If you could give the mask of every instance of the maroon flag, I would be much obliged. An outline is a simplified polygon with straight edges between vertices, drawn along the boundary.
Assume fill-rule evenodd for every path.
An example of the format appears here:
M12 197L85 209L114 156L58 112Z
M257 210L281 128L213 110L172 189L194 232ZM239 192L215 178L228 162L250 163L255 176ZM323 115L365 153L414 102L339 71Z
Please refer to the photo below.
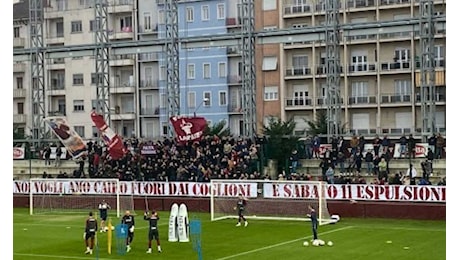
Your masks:
M93 122L99 130L101 137L106 145L109 153L112 159L116 160L122 158L126 154L127 150L124 146L123 142L119 135L116 134L106 123L102 115L98 114L94 111L91 112L91 118Z
M202 138L203 132L207 124L206 118L202 117L196 117L174 116L170 117L170 121L174 128L178 142L184 143L190 141L200 140Z

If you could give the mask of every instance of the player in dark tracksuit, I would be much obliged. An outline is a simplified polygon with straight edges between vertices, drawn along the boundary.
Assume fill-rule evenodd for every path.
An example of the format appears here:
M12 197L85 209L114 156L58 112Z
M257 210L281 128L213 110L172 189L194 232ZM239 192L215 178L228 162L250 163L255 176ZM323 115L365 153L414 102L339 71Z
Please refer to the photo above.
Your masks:
M86 247L85 255L86 254L92 254L92 252L94 245L95 235L97 231L98 226L97 224L97 220L93 217L93 213L89 211L89 215L86 220L84 236ZM90 242L87 241L90 240Z
M314 240L318 239L317 234L318 224L317 213L315 209L310 205L308 205L309 212L307 215L311 220L312 230L313 234L313 238Z
M238 199L236 208L238 211L238 224L237 222L236 226L241 226L241 221L243 220L245 223L245 228L248 224L248 222L244 216L245 206L246 208L247 202L247 198L243 197L240 193L240 195Z
M121 224L126 224L128 229L128 235L126 241L126 250L128 253L131 249L131 246L130 246L133 240L134 236L134 228L135 222L134 217L135 216L131 215L130 210L126 211L124 216L122 217Z
M106 223L108 214L108 210L111 208L109 204L104 200L102 200L102 201L98 206L99 211L100 215L101 223L101 227L100 232L106 232Z
M147 210L144 214L144 220L150 221L149 222L148 243L148 248L147 253L151 253L152 251L151 247L152 245L152 240L154 239L156 240L157 248L159 253L162 252L160 244L158 228L157 224L159 219L160 219L157 213L158 212L152 211L150 215L148 211Z

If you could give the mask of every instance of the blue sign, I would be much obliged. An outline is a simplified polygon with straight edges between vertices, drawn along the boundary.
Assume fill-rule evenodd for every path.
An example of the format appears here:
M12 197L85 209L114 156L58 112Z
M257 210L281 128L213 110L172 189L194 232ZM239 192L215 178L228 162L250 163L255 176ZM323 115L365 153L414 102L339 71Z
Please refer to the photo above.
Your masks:
M116 246L118 255L125 255L126 253L126 240L128 236L128 226L125 224L119 224L115 226L115 228Z

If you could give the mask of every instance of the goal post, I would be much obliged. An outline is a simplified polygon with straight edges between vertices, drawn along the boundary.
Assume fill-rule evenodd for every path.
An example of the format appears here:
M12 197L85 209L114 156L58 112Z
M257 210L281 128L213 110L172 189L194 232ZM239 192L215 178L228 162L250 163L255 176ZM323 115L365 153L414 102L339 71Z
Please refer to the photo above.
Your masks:
M104 199L111 207L111 211L116 213L117 217L122 216L122 211L127 210L134 212L134 199L132 194L128 195L122 195L120 181L117 179L82 179L64 178L60 179L36 178L31 178L29 184L29 211L30 215L37 214L61 214L88 211L93 211L98 214L98 206Z
M316 209L318 213L318 219L319 225L323 225L335 222L330 215L327 204L327 183L320 181L288 181L266 180L240 180L212 179L211 184L210 201L211 221L233 218L238 218L238 213L235 209L238 197L240 194L247 198L248 202L244 213L246 218L251 219L266 219L307 221L311 220L307 216L309 204Z

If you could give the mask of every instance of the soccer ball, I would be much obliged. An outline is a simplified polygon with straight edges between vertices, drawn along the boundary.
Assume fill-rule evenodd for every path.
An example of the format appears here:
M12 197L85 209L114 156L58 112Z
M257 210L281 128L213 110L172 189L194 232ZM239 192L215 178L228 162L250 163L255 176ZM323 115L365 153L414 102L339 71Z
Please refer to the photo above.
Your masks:
M329 246L333 246L333 242L332 241L328 241L327 244Z
M303 246L309 246L309 242L308 241L304 241L303 244Z
M235 207L232 209L236 210L238 208Z

